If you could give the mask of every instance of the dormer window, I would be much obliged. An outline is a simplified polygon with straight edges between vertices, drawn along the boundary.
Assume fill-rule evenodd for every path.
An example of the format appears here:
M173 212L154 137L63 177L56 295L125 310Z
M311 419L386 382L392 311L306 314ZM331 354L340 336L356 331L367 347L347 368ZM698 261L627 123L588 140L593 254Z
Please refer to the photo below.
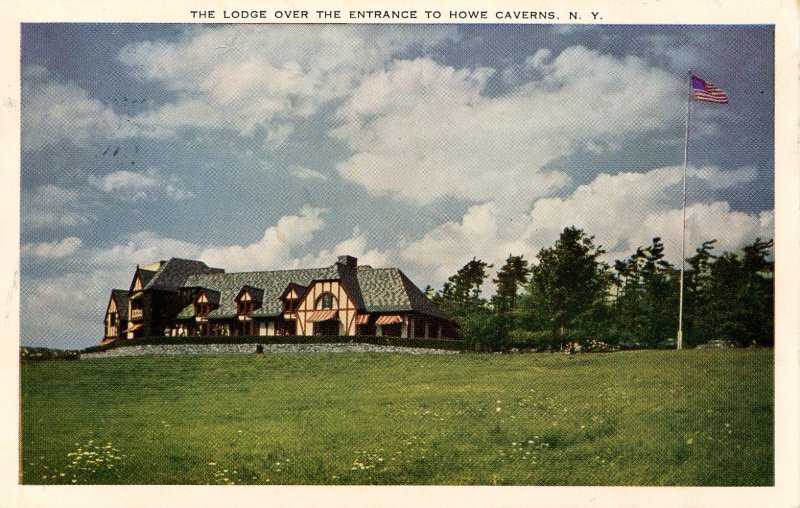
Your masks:
M283 313L295 313L297 309L298 303L298 299L288 298L283 301Z
M282 304L282 310L284 314L295 314L300 303L300 296L305 292L305 288L291 282L280 296Z
M240 301L237 306L237 313L240 315L249 315L252 311L256 309L256 303L251 301Z
M203 319L217 306L215 305L218 301L219 293L217 292L206 290L205 289L200 291L194 303L196 318Z
M240 291L236 298L237 310L237 314L240 316L247 316L252 312L260 307L261 307L261 301L263 297L263 290L245 285Z

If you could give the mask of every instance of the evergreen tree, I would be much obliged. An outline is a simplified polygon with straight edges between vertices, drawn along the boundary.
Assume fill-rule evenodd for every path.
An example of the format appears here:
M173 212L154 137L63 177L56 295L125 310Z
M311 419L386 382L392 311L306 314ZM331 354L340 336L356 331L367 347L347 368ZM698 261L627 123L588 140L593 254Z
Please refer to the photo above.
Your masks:
M642 266L640 271L644 290L642 302L642 311L644 319L644 332L646 341L653 345L667 338L674 338L677 332L678 316L678 285L679 271L673 268L664 258L664 245L659 237L654 237L650 246L643 250L643 257L639 259Z
M530 271L527 260L520 256L509 255L505 263L498 272L497 276L493 281L496 285L497 290L495 295L492 299L495 311L505 315L511 313L517 304L519 288L527 282Z
M488 275L487 271L493 266L474 257L445 283L441 292L434 296L434 302L447 313L457 319L468 316L477 309L486 307L487 303L485 299L481 298L482 286Z
M703 243L696 251L695 255L687 259L689 270L685 277L684 312L684 330L687 344L691 346L714 338L712 331L713 328L712 316L708 315L709 307L712 299L711 286L711 266L717 257L711 253L717 240L710 240Z
M557 343L562 347L566 338L565 333L570 333L579 326L598 302L602 302L609 280L607 276L607 266L598 259L604 252L603 248L594 245L594 237L575 227L569 227L564 229L554 246L540 250L537 256L539 263L532 267L530 289L532 304L546 312L546 320L553 339L553 346Z
M772 241L763 241L759 238L744 248L739 255L726 252L711 265L710 276L710 300L703 318L709 320L709 335L713 334L714 338L732 341L745 345L754 342L765 345L772 345L774 340L774 263L771 259Z
M441 291L433 295L432 299L435 304L459 324L461 336L473 350L490 350L502 347L505 335L498 335L496 322L486 300L481 297L482 287L492 265L477 259L473 258L445 282Z

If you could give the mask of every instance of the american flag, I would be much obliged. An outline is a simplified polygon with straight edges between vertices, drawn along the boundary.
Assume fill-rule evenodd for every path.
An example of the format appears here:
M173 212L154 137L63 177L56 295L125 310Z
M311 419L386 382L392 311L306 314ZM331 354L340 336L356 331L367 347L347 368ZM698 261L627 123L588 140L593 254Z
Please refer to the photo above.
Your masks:
M696 100L715 103L724 104L728 104L728 97L726 93L716 86L693 75L691 77L692 95Z

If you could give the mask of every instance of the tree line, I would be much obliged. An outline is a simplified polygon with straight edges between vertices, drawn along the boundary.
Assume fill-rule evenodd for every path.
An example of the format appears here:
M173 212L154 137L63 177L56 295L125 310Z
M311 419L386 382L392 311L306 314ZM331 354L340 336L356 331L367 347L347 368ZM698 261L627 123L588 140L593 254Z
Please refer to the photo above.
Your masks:
M605 252L590 235L578 228L568 227L563 230L554 245L541 249L532 264L521 255L510 255L492 280L496 290L492 298L484 298L482 289L494 266L476 258L468 262L437 291L429 287L426 291L436 304L458 322L462 337L476 350L503 350L511 347L559 350L570 344L598 347L633 344L639 347L654 347L677 336L680 269L664 259L664 242L657 236L649 245L640 247L626 259L609 264L600 259ZM688 348L710 340L722 340L743 346L753 344L772 346L774 331L774 281L773 242L759 239L737 252L714 253L715 239L704 242L686 262L684 281L684 343Z

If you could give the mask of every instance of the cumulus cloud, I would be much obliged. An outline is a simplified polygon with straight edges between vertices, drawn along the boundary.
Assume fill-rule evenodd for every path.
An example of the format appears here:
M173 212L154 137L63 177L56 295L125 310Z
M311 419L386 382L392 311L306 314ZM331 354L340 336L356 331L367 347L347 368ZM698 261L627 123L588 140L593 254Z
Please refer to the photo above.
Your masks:
M117 170L102 176L89 175L88 182L94 187L107 193L112 193L120 199L127 201L133 201L161 195L165 195L174 200L179 200L187 198L193 195L190 191L182 189L177 186L178 181L177 177L168 177L159 173L157 169L151 168L144 172L136 172L124 170Z
M326 175L318 171L310 169L305 167L297 166L291 166L290 169L292 175L300 179L305 180L327 180L328 178Z
M541 248L552 245L564 227L576 226L596 236L596 242L607 250L606 261L627 258L639 245L647 245L653 237L660 236L665 242L667 259L674 263L680 262L681 230L682 219L680 190L682 167L667 167L640 173L601 174L588 184L579 186L568 196L543 198L536 201L527 213L517 213L501 201L492 201L470 207L460 221L449 221L431 230L421 238L402 247L401 258L421 271L426 270L435 274L440 283L475 255L499 266L509 254L522 254L532 260ZM710 198L690 203L687 209L687 256L705 240L717 239L718 250L736 250L758 237L772 239L774 232L774 212L746 213L732 209L727 201L713 199L713 192ZM712 166L690 170L691 188L711 190L741 186L756 177L751 167L726 172Z
M34 256L38 258L49 259L56 259L65 257L71 255L81 246L82 242L80 238L74 237L67 237L60 241L33 243L26 243L21 246L21 253L23 256L27 255Z
M279 219L277 224L266 229L261 239L249 245L215 246L205 249L200 253L199 258L213 265L225 267L231 271L239 271L278 268L291 259L291 248L298 246L305 245L312 239L314 234L324 228L325 222L322 216L328 210L320 208L303 207L299 215L284 216Z
M132 128L128 126L127 118L119 115L101 102L90 97L87 91L72 83L57 81L46 68L39 66L28 66L23 69L22 84L22 148L26 151L38 150L50 145L65 141L81 147L90 145L94 140L129 135Z
M360 77L384 66L391 56L415 47L432 47L457 37L455 30L448 27L431 27L425 30L405 30L401 27L376 30L368 26L311 26L273 27L236 25L238 26L202 27L187 31L177 42L149 41L128 45L119 52L118 59L137 77L145 81L157 81L176 93L178 99L164 106L137 116L136 122L167 134L183 127L233 130L245 136L252 136L261 125L267 129L266 138L279 146L293 130L292 120L309 116L322 104L332 99L345 97Z
M127 273L131 266L148 264L158 260L165 260L171 257L178 257L189 258L197 256L201 250L199 246L193 243L171 238L165 238L151 231L142 231L123 236L117 244L104 248L96 248L87 253L87 266L115 270L121 270Z
M365 78L337 114L344 124L331 133L349 146L353 154L336 167L341 175L377 195L390 195L423 204L448 196L480 202L502 196L529 200L549 195L569 184L571 178L562 171L544 168L553 161L591 145L592 149L616 149L620 140L647 132L664 132L673 128L680 113L677 108L665 109L663 104L680 96L681 81L632 55L621 59L576 45L554 57L548 50L540 50L528 60L520 84L499 97L485 94L493 69L454 69L424 58L394 62L387 70L377 72Z
M22 194L21 221L24 226L35 229L42 228L72 227L87 224L96 220L95 216L83 208L83 193L74 189L68 189L53 185L44 185L38 187L31 192L27 192Z
M366 234L357 225L353 230L351 237L342 241L331 249L324 249L314 254L310 254L293 260L292 266L297 267L306 267L327 266L340 255L350 255L358 258L359 265L369 265L377 267L385 266L389 263L390 255L388 251L381 251L377 249L367 249L368 238Z
M118 170L101 177L89 176L89 183L106 192L112 192L122 190L136 191L155 187L159 184L154 177L145 174L123 170Z
M383 67L393 56L415 48L430 48L457 37L456 29L449 27L431 27L425 30L414 30L392 27L378 29L368 26L309 26L273 27L237 25L216 27L206 26L190 29L176 41L143 41L123 46L117 57L135 79L161 85L176 96L174 101L132 115L118 113L74 83L58 79L43 66L29 65L22 70L22 145L24 151L33 151L64 141L83 147L102 140L137 136L163 138L174 135L180 128L230 129L244 136L253 136L261 126L266 146L279 147L295 129L294 120L308 117L327 101L345 97L362 76Z

